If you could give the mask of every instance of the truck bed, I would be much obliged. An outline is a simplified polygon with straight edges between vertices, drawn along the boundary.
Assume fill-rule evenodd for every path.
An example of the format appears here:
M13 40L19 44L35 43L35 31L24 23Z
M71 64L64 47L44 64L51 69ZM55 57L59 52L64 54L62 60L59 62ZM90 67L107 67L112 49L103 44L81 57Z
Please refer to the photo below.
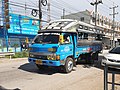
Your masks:
M84 40L78 40L77 45L78 46L93 46L98 45L102 46L102 42L100 41L96 41Z

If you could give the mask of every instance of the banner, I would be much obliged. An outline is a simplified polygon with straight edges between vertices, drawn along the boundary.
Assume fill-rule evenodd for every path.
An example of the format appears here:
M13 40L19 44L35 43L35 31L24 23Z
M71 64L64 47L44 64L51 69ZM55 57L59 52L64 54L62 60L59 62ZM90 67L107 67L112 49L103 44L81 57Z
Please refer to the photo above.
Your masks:
M16 14L10 14L10 29L8 29L8 33L19 34L23 34L36 35L39 29L39 21L38 21L35 19L31 18L27 16L24 16Z

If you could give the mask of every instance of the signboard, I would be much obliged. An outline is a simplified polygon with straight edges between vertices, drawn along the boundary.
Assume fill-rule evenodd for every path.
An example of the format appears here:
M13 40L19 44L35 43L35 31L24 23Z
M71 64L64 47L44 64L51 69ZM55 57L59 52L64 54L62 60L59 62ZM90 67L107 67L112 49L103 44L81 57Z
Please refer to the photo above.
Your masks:
M16 14L10 14L10 29L8 29L8 33L19 34L25 34L32 35L36 35L39 29L39 21L36 20L27 16L24 16Z

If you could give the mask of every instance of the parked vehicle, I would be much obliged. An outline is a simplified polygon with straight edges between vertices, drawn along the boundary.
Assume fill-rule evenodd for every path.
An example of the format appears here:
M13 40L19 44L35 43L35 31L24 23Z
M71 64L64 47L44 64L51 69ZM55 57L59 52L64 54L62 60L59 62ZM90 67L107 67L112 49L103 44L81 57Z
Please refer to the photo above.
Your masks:
M115 47L112 49L106 54L104 56L102 60L102 65L105 66L105 64L109 66L110 67L116 68L120 68L120 46L116 46L118 47Z
M90 62L93 60L98 59L98 54L102 49L102 42L100 41L96 41L95 39L97 35L94 31L92 31L93 26L73 20L63 19L65 20L60 20L52 22L51 22L45 27L41 30L39 30L38 34L34 39L32 44L29 49L29 59L28 57L29 62L34 63L36 64L39 69L41 69L46 66L52 66L59 67L67 73L71 72L74 66L76 66L76 62L82 59L86 60L86 62ZM98 37L97 39L99 39Z

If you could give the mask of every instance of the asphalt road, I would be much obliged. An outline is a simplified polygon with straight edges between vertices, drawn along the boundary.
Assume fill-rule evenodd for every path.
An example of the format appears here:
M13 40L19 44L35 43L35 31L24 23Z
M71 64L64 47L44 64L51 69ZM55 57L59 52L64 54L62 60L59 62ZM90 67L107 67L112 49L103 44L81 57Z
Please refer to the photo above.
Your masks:
M0 86L4 87L5 88L11 89L18 88L22 90L103 90L104 85L103 82L103 69L100 67L95 67L84 64L78 64L76 69L71 72L72 73L67 74L59 72L57 68L50 68L42 70L38 70L36 66L33 64L28 63L27 59L25 57L24 59L8 60L0 60ZM101 60L101 56L100 55L99 60ZM117 88L116 90L118 90Z

